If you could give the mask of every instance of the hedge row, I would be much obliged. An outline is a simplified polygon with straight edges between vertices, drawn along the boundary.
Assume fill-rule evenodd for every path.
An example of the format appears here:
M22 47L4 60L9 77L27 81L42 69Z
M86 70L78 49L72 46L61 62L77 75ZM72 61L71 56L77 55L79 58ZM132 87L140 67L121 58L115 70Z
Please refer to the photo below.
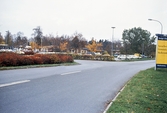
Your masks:
M75 59L88 60L95 60L108 61L113 61L114 59L114 57L110 56L105 56L99 55L95 56L91 55L83 55L73 54L73 58Z
M44 54L26 55L21 55L14 53L1 53L0 56L0 66L17 66L30 65L45 64L56 64L60 63L73 62L73 57L69 55L57 54L52 54L48 55Z

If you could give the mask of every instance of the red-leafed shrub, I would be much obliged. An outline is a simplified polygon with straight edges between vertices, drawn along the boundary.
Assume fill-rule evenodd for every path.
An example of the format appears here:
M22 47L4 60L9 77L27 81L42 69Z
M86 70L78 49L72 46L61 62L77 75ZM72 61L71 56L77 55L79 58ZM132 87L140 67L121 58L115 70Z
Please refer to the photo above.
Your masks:
M17 62L20 56L14 53L1 53L0 56L0 66L14 66L18 65L18 62Z
M60 61L64 63L65 61L66 63L67 59L65 55L58 55L60 59Z
M62 63L69 62L73 62L73 57L69 55L65 55L61 54L62 55L58 55L60 59L60 60Z
M73 57L69 55L59 55L55 54L47 55L43 54L29 55L19 55L15 53L1 53L0 56L0 66L18 66L27 65L42 64L54 64L58 63L73 62Z
M31 65L35 64L34 61L34 59L30 56L21 56L23 57L21 65Z
M42 57L32 56L31 57L33 60L34 64L43 64L43 62L41 58Z
M68 62L72 63L73 62L74 62L72 55L68 55Z
M33 56L40 57L44 65L45 64L51 64L51 62L50 55L37 54Z
M17 65L19 66L24 65L28 65L26 64L25 63L25 59L23 55L18 55L19 57L17 60Z
M58 55L54 54L52 54L51 56L50 54L51 63L56 63L54 64L58 63L62 63L61 62L59 58Z

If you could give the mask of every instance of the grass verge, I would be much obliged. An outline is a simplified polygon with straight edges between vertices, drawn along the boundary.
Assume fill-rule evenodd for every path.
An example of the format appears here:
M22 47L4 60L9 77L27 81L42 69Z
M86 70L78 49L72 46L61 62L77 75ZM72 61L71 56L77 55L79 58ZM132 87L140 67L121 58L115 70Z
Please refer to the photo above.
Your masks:
M37 65L33 65L19 66L12 66L4 67L0 67L0 70L6 70L19 69L33 68L47 67L51 67L60 66L67 66L74 65L78 65L78 63L74 62L72 63L68 63L54 64L45 64Z
M107 113L167 113L167 69L159 69L156 71L152 68L147 70L139 72L137 75L132 78L125 88L113 103L111 107L108 109Z

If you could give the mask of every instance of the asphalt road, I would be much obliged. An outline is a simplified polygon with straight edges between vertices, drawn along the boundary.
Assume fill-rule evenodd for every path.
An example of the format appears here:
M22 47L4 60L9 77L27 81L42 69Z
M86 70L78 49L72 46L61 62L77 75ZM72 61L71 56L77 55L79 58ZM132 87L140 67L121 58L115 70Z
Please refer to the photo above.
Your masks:
M68 66L49 67L43 68L38 68L22 69L14 70L0 71L0 113L102 113L104 110L108 101L113 99L119 90L125 85L128 80L141 70L142 70L155 66L155 60L148 61L128 62L113 62L93 61L75 60L82 65Z

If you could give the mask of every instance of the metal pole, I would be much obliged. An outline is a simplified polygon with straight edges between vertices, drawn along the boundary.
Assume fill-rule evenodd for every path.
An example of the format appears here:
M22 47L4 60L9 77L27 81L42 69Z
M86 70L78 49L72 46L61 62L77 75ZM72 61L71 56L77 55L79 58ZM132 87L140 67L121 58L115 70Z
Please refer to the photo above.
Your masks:
M158 22L161 26L161 35L163 32L163 26L161 22L157 20L151 19L147 19L150 21L154 21ZM158 48L156 43L156 45L156 57L157 57L157 50ZM155 64L155 71L156 69L156 62ZM158 39L155 40L157 40L156 42L157 44ZM156 58L155 58L155 59L156 59Z
M42 36L41 38L41 52L42 50Z
M114 50L113 52L114 44L114 28L116 27L110 27L113 29L112 36L112 51L111 55L114 56Z
M157 20L151 19L147 19L150 21L154 21L158 22L161 26L161 35L163 32L163 26L161 22Z

